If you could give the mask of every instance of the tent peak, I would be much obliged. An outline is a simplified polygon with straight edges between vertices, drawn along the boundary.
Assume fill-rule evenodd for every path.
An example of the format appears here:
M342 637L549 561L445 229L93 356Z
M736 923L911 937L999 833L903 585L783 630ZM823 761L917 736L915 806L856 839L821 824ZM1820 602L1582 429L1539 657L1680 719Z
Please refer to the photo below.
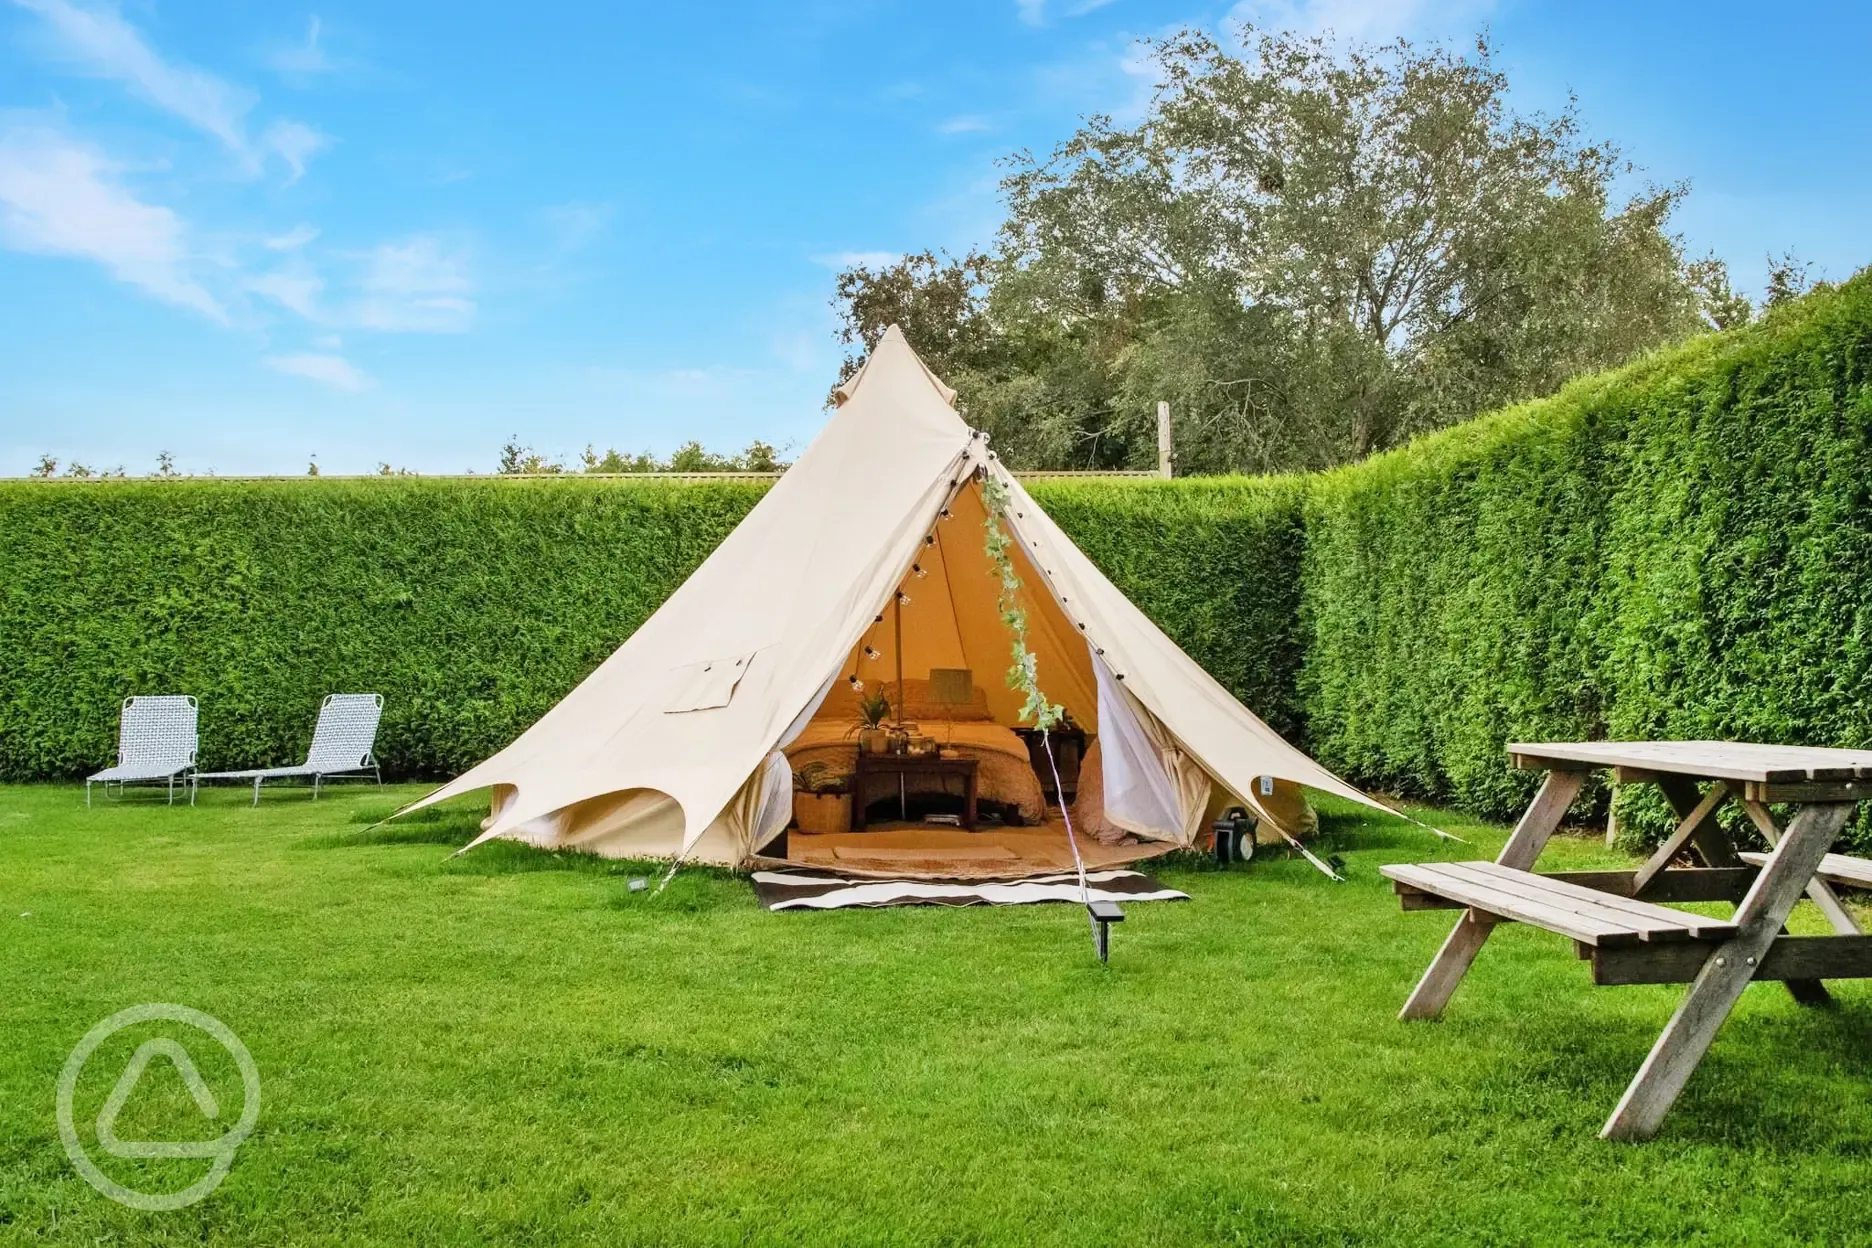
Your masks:
M898 325L894 323L889 326L869 353L857 372L834 390L834 406L842 406L853 398L861 384L874 370L895 371L913 369L924 377L937 393L944 404L953 408L957 392L933 373L911 346Z

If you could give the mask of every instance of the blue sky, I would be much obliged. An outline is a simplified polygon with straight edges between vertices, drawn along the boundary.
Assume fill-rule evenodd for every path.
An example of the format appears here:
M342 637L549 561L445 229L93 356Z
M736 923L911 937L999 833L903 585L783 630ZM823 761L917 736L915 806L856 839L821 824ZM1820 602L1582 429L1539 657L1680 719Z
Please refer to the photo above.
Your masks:
M1553 110L1575 91L1589 130L1618 140L1652 179L1694 184L1677 224L1692 251L1724 255L1744 288L1759 288L1768 252L1790 247L1835 279L1872 260L1872 124L1859 59L1872 41L1872 5L1570 0L1256 0L1236 5L1120 0L758 4L257 4L247 0L0 0L0 476L27 473L41 454L142 473L167 449L185 472L302 472L313 453L325 472L371 471L380 460L434 473L490 469L507 434L568 457L588 443L663 452L692 437L721 449L810 438L840 355L828 302L833 271L850 256L987 243L998 220L995 158L1013 149L1051 147L1088 111L1136 115L1152 84L1136 41L1187 23L1218 29L1232 17L1368 37L1462 38L1488 25L1523 109Z

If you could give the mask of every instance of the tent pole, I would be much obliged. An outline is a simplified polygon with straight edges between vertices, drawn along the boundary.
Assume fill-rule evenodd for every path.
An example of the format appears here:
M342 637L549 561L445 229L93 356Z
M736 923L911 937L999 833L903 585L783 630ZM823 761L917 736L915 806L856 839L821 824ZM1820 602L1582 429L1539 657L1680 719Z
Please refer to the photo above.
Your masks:
M900 585L893 599L895 636L894 641L894 654L898 705L892 708L894 720L901 725L903 721L902 704L905 698L905 688L903 671L902 612L902 591ZM904 774L899 770L900 821L907 821L907 789Z

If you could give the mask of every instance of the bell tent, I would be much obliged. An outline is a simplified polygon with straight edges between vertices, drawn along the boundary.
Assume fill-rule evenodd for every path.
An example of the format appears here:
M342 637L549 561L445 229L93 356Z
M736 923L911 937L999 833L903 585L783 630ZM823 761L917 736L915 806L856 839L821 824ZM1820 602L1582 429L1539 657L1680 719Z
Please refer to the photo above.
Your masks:
M893 326L837 394L829 424L721 545L656 612L580 685L506 748L408 808L412 810L475 790L491 789L491 810L474 845L498 836L617 858L666 858L742 867L776 858L827 865L954 868L959 860L1003 872L1063 866L1062 810L1049 806L1020 721L1021 696L1005 685L1011 641L998 607L1002 573L985 549L986 483L997 483L1040 684L1051 701L1065 706L1092 744L1083 758L1075 797L1056 792L1098 866L1191 846L1220 809L1240 804L1269 826L1292 835L1306 809L1300 785L1387 810L1286 742L1177 647L1075 547L953 408L954 392L932 374ZM839 838L835 855L808 851L814 836L786 833L794 811L794 772L820 761L819 774L850 774L860 747L853 727L860 693L884 691L894 718L943 744L942 756L975 758L980 801L1027 837L1012 850L964 849L956 827L909 822ZM854 802L887 796L898 815L908 810L903 770Z

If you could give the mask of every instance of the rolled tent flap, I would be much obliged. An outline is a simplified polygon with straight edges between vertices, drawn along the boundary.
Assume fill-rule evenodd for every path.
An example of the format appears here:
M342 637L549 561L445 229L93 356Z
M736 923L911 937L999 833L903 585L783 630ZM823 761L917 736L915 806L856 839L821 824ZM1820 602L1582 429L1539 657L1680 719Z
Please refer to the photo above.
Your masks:
M1096 672L1104 815L1110 822L1140 838L1191 845L1209 799L1209 776L1176 748L1169 734L1116 680L1104 660L1095 656L1092 663Z

